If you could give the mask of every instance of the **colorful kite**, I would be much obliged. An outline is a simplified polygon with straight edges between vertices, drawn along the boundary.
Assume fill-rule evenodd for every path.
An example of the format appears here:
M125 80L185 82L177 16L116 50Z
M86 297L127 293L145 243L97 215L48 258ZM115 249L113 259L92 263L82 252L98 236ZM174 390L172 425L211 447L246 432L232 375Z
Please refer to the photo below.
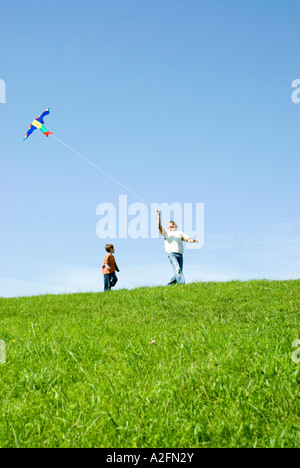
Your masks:
M39 129L44 133L44 135L48 137L51 133L52 136L54 134L50 132L44 127L44 117L50 113L50 108L48 108L40 115L33 121L28 130L24 138L25 141L31 134L34 130Z

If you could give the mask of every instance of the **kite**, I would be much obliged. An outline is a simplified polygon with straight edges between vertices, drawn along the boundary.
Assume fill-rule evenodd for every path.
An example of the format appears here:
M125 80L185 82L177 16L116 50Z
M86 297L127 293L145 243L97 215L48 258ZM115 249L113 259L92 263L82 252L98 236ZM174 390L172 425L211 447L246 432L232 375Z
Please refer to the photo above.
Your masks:
M50 108L48 108L40 115L33 121L28 130L24 138L25 141L31 134L34 130L39 129L43 132L46 137L48 137L50 134L53 135L53 133L47 130L44 126L44 117L50 113Z

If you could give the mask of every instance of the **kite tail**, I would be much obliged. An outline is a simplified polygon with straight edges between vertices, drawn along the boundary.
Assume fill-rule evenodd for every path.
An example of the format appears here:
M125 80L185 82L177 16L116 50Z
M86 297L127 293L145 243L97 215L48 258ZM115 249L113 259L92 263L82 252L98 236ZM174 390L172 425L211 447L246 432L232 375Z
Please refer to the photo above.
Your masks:
M47 130L45 126L43 124L41 127L41 131L43 132L46 137L48 137L50 134L53 135L53 133Z

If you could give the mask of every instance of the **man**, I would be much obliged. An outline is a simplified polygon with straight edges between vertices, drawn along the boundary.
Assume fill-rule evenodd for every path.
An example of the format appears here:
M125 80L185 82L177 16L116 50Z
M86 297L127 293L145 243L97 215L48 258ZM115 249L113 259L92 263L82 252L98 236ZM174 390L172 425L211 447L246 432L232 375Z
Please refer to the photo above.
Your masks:
M165 249L171 264L173 268L174 274L173 276L168 284L169 285L178 283L183 284L185 283L183 272L183 241L190 243L198 243L198 239L192 239L187 235L181 231L178 231L176 223L174 221L170 221L168 225L168 231L163 228L161 224L161 213L159 210L155 210L158 215L158 228L160 233L165 240Z

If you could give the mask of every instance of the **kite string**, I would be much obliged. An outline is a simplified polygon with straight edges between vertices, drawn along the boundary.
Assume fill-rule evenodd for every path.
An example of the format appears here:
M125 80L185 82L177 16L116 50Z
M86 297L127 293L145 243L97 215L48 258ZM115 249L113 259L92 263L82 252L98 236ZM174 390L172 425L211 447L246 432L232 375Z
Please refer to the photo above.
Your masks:
M113 177L108 173L95 164L87 158L77 151L71 147L54 135L50 135L67 148L99 171L114 182L116 183L133 195L139 199L151 208L152 208L151 204L150 204L136 193L126 186Z

